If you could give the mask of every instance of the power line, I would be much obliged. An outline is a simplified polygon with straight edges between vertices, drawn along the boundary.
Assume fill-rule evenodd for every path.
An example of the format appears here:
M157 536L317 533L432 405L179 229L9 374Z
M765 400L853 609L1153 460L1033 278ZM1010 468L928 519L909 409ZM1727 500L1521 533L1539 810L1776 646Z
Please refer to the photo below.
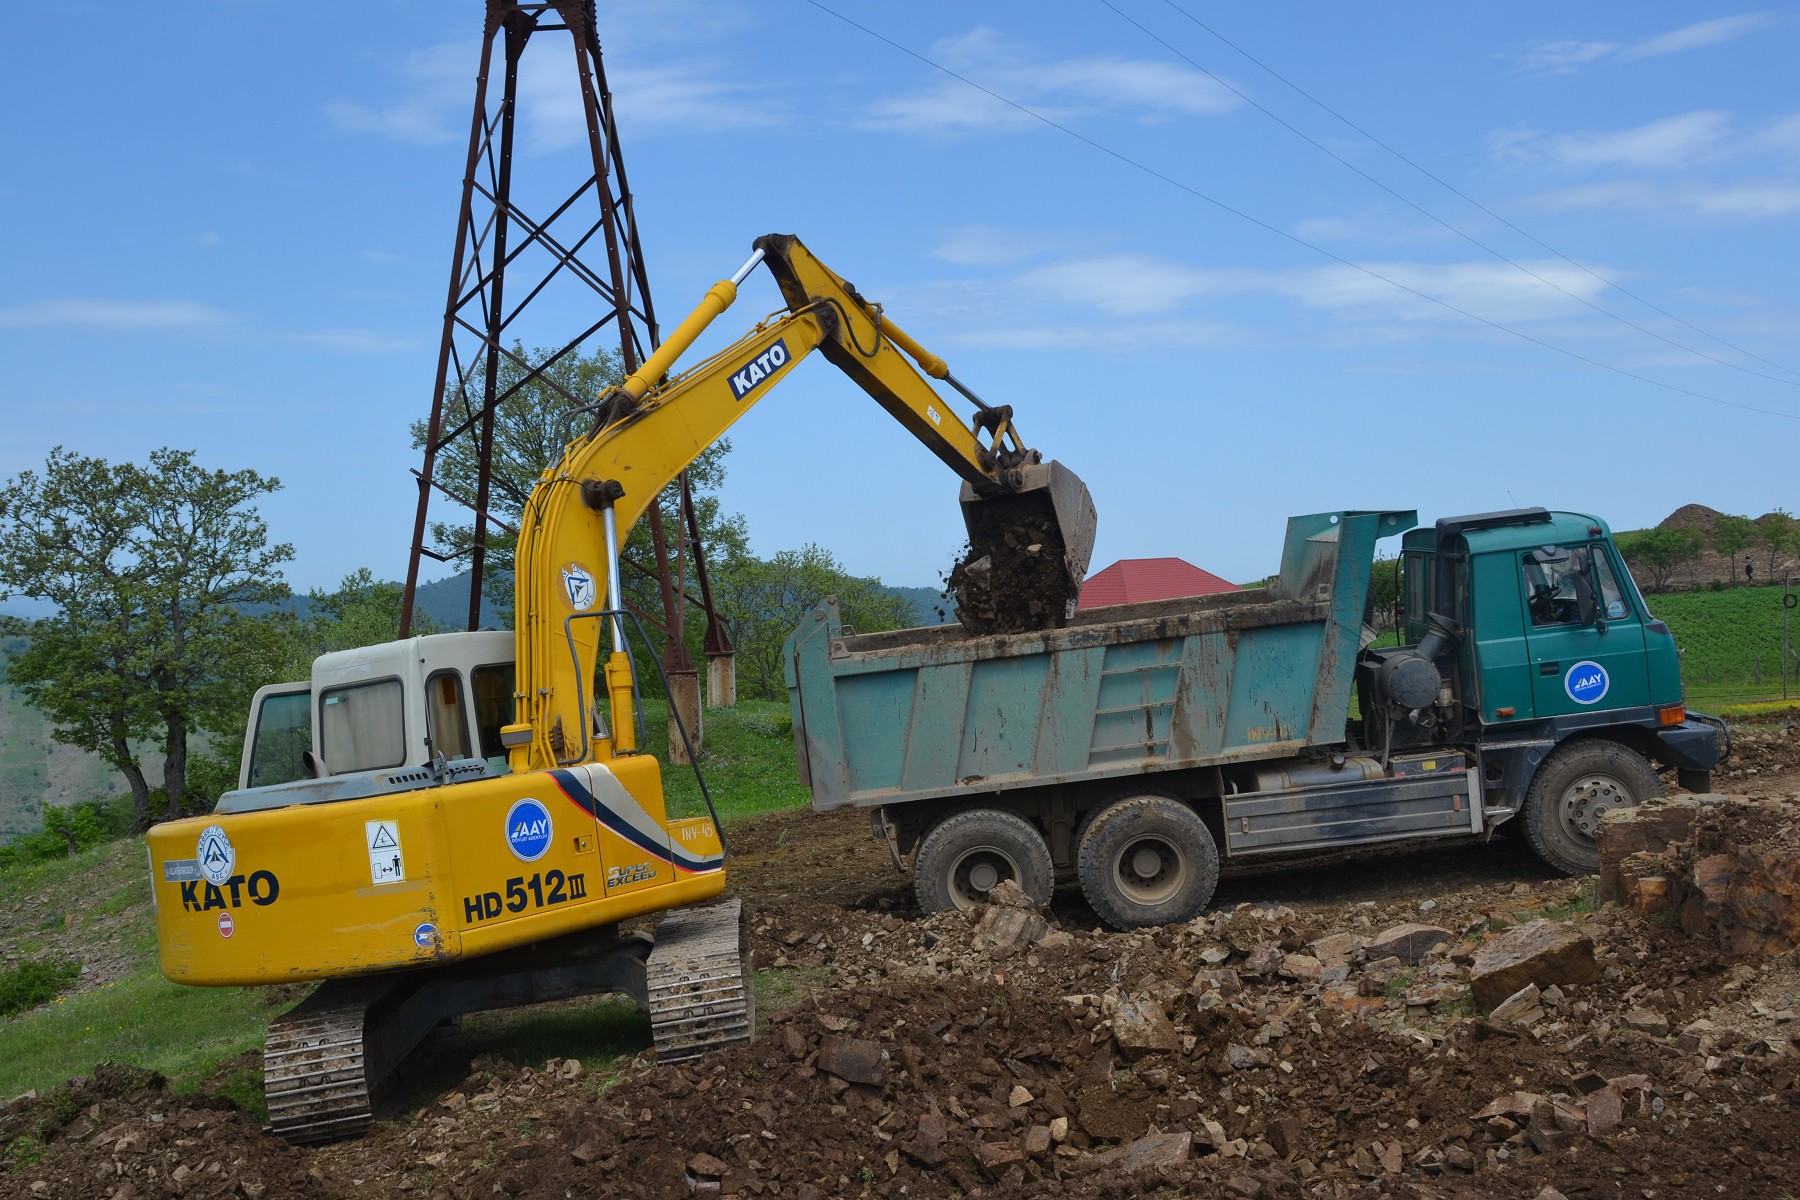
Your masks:
M1244 58L1310 102L1374 144L1486 215L1499 222L1546 251L1605 285L1636 301L1655 312L1735 352L1790 374L1800 375L1800 372L1781 363L1773 361L1726 340L1658 305L1647 298L1630 290L1613 280L1595 271L1581 262L1558 250L1497 212L1491 209L1446 180L1410 158L1399 150L1363 128L1345 116L1245 50L1172 0L1163 0L1168 6ZM1710 359L1715 362L1723 362L1683 344L1681 348ZM1607 310L1601 310L1628 324L1632 323ZM1738 365L1727 362L1723 364L1742 370L1749 370ZM1748 372L1766 379L1775 378L1753 371ZM1254 101L1244 98L1264 112L1269 112ZM1211 73L1188 60L1192 65L1210 76ZM1221 79L1217 81L1228 87L1232 86ZM1405 202L1415 208L1419 208L1409 200ZM1789 380L1777 380L1777 382L1789 383ZM1393 195L1392 189L1387 189L1385 185L1381 185ZM1231 90L1242 96L1233 86ZM1286 121L1281 121L1282 125L1287 125ZM1651 335L1661 337L1658 333ZM1663 338L1662 340L1668 341L1671 339ZM1109 2L1107 7L1113 7ZM1108 0L1101 0L1103 4ZM1439 224L1446 224L1440 220ZM1633 324L1633 328L1640 328ZM1133 25L1138 23L1132 20ZM1158 42L1163 40L1157 37ZM1332 154L1334 158L1339 156ZM1682 344L1670 342L1676 345ZM1180 54L1179 50L1174 52Z
M1753 376L1799 389L1800 382L1764 373L1696 349L1637 323L1574 292L1507 255L1433 213L1298 128L1223 78L1213 73L1162 37L1119 8L1110 0L1097 1L1201 73L1228 90L1301 139L1420 214L1502 262L1591 309L1632 329L1715 364L1744 372Z
M1789 420L1800 420L1800 416L1716 397L1603 362L1467 310L1321 247L1199 190L1064 125L1039 112L961 74L827 6L819 0L803 2L926 65L977 90L1107 156L1236 217L1374 279L1478 323L1588 365L1679 394L1725 406Z

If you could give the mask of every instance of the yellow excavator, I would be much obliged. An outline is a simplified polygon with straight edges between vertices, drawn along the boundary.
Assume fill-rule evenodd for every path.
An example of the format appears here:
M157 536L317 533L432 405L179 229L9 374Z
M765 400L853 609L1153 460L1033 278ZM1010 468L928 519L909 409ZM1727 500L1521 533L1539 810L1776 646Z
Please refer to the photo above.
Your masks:
M644 752L638 688L617 571L623 536L672 479L817 348L959 475L973 561L1021 521L1049 536L1067 579L1045 611L1046 625L1068 618L1092 547L1094 507L1077 477L1022 444L1007 407L984 405L930 354L790 235L768 235L736 275L719 283L637 372L594 402L592 425L537 482L525 507L516 554L516 630L423 636L318 657L308 681L264 687L253 700L239 782L207 816L157 825L148 836L161 968L170 980L199 986L324 982L268 1031L263 1065L272 1128L293 1142L325 1141L361 1133L400 1063L436 1029L466 1013L603 992L625 993L649 1010L658 1060L681 1060L752 1036L754 1000L739 902L710 904L725 888L724 841L702 780L703 811L671 812L656 758ZM774 274L787 309L681 375L668 374L760 262ZM926 380L942 380L977 405L966 426ZM620 932L621 921L664 912L654 939Z

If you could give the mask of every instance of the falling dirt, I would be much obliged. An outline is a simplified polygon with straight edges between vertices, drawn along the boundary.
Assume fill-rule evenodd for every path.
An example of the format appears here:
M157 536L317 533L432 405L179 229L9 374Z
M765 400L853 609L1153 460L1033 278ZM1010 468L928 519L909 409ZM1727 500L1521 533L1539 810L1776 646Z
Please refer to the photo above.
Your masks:
M1026 632L1063 626L1082 581L1071 578L1064 555L1064 542L1053 517L1044 512L1028 512L1004 529L992 530L963 552L947 577L946 598L953 602L955 616L970 633L981 635Z

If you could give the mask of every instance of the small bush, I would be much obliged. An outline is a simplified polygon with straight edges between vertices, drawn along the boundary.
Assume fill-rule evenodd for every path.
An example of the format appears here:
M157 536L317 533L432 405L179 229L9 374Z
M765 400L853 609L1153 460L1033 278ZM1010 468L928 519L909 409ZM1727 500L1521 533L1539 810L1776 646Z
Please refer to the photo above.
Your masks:
M31 1009L48 1002L79 975L80 967L75 961L64 959L25 961L0 973L0 1017L9 1016Z

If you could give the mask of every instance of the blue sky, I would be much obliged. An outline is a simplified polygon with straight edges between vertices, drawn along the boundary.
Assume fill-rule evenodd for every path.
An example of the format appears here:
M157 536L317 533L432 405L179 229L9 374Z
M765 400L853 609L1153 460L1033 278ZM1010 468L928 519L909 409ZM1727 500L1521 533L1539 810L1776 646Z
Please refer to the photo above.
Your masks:
M1273 569L1286 514L1342 507L1418 507L1425 516L1532 503L1602 512L1620 528L1652 523L1689 500L1753 514L1799 503L1790 467L1800 426L1800 316L1800 98L1792 84L1800 11L1672 4L1297 6L1180 3L1222 35L1569 262L1372 144L1160 0L1015 5L828 1L836 10L1072 131L1061 132L803 3L600 3L600 20L659 313L670 324L765 231L795 232L993 403L1011 403L1027 440L1088 479L1102 514L1097 560L1174 553L1234 579ZM297 544L296 586L326 585L358 566L402 574L414 498L407 424L428 410L478 44L479 3L194 2L177 21L158 5L71 3L0 43L0 84L14 117L0 134L0 350L7 356L0 475L38 465L54 444L123 460L166 443L279 475L287 488L264 507L277 536ZM736 428L725 503L746 515L759 552L820 541L853 569L906 585L934 582L961 538L952 477L822 359L808 364ZM582 158L560 33L525 56L520 189L571 187ZM1505 263L1292 134L1252 101L1456 229L1523 266ZM762 275L718 328L738 332L780 302ZM584 315L569 304L545 306L543 341Z

